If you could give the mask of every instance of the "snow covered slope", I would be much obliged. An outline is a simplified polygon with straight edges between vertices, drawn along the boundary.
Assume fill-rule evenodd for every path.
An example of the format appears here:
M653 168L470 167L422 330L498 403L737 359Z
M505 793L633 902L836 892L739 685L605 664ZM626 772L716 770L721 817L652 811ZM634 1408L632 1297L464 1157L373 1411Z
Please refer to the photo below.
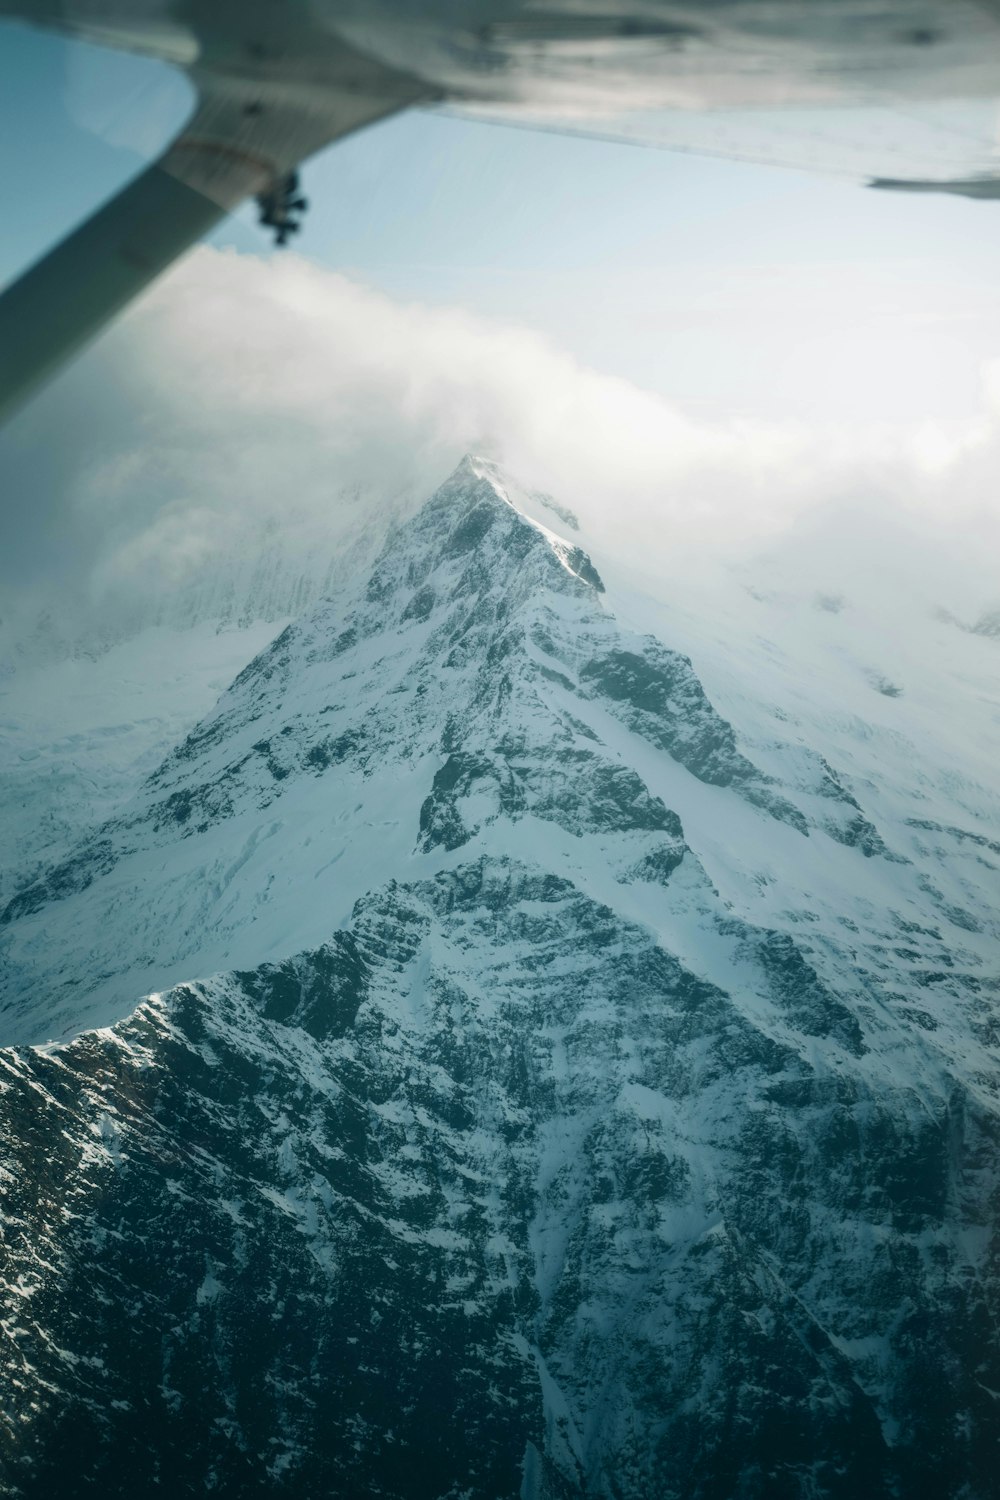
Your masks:
M75 844L131 797L162 759L214 703L236 673L274 637L275 625L269 621L222 628L214 622L178 629L150 627L98 654L61 656L0 673L0 825L5 833L0 858L0 901L6 902L16 890L68 855Z
M879 720L891 697L875 689L867 744L858 714L840 730L818 687L752 639L723 652L725 624L624 591L613 602L574 533L525 516L492 466L468 459L350 590L314 609L264 650L119 813L6 907L3 1083L9 1352L0 1439L9 1494L202 1494L584 1497L678 1500L899 1494L987 1500L994 1484L1000 1356L997 1328L1000 1107L996 898L1000 837L984 820L995 803L973 748L949 780L934 769L941 739L905 753L919 710ZM893 746L894 787L876 777L883 746ZM709 693L678 640L708 664Z
M236 528L213 521L209 512L186 518L193 537L167 508L162 535L128 542L92 577L86 602L72 596L49 601L36 619L12 612L0 624L0 903L47 866L63 858L80 838L132 796L149 773L214 703L239 670L287 623L370 565L394 517L408 506L406 494L382 495L332 485L323 523L287 504L283 530L248 514Z

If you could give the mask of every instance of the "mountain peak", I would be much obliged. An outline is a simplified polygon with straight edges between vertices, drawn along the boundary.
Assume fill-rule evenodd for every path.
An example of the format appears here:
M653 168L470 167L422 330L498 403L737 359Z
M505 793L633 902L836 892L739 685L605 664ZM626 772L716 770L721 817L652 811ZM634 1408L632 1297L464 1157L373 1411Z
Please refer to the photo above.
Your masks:
M133 801L73 853L16 894L0 917L8 959L3 1014L8 1039L35 1041L119 1019L135 993L234 965L267 961L327 939L332 911L346 918L354 899L415 860L431 868L460 849L490 854L550 823L576 839L596 829L613 840L598 858L616 885L663 884L682 858L682 828L691 786L714 789L710 811L701 790L691 804L696 820L723 827L742 817L752 849L769 836L765 823L780 822L797 840L816 830L869 859L890 853L852 793L819 756L790 751L784 785L742 753L732 726L714 710L688 657L621 627L601 598L602 584L587 554L517 508L496 465L468 455L418 513L392 533L370 573L287 628L242 671L215 707L155 771ZM127 936L112 919L124 880L138 883ZM84 967L102 976L82 998L74 976ZM163 877L147 883L141 873L154 852ZM255 915L249 923L239 916L245 898ZM766 819L756 831L745 818Z
M511 503L507 490L507 480L500 465L493 460L467 451L445 483L456 481L474 482L479 479L491 484L498 496L509 504Z
M540 570L531 582L559 591L584 585L588 592L604 593L604 584L586 551L556 533L520 508L511 497L513 486L496 462L468 453L414 517L391 536L375 568L379 589L398 586L401 563L408 581L427 575L442 565L466 558L475 564L475 572L498 583L515 572L523 584L529 582L524 570L532 558Z

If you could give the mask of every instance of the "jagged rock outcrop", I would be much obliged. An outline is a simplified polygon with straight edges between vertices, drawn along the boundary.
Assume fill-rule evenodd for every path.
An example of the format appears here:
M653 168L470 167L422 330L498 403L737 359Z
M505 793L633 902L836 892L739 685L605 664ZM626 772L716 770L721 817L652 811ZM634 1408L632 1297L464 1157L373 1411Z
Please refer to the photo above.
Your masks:
M5 1492L13 1495L170 1493L545 1496L989 1495L995 1472L995 1212L996 1113L971 1088L933 1099L862 1058L842 1006L781 942L756 952L775 999L769 1016L695 975L646 933L560 879L505 861L481 859L425 882L393 885L359 902L348 930L311 955L155 995L119 1025L56 1050L4 1054L2 1106L7 1213Z

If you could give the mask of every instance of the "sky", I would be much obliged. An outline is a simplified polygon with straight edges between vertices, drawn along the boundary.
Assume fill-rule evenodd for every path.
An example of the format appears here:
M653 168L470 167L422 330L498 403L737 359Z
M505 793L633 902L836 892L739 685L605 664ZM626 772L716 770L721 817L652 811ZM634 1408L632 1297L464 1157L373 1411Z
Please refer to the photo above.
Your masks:
M101 598L120 589L170 590L181 575L277 523L311 549L337 533L336 496L354 486L392 494L434 484L466 447L479 445L646 546L748 547L832 505L855 519L887 507L967 548L978 608L990 591L984 562L995 540L1000 411L1000 206L939 197L883 195L841 180L412 112L352 137L306 165L303 182L312 205L294 254L274 254L246 209L176 270L0 436L0 483L9 499L0 581L19 608L51 597ZM190 108L187 84L163 67L5 25L0 48L0 171L10 205L0 249L0 279L7 280L161 149Z

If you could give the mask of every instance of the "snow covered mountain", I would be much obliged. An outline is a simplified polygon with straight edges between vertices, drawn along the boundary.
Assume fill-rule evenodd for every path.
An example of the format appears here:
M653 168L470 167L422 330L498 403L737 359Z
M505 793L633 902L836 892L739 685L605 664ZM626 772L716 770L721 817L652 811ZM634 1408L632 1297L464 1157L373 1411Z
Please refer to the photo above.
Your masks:
M4 913L3 1132L8 1225L1 1446L9 1495L172 1493L521 1497L944 1496L983 1500L995 1491L1000 1350L996 1321L1000 1137L996 891L1000 841L926 796L924 818L799 736L742 739L713 705L688 657L617 617L589 556L516 506L493 466L467 459L352 588L315 608L258 655L124 808L10 901Z

